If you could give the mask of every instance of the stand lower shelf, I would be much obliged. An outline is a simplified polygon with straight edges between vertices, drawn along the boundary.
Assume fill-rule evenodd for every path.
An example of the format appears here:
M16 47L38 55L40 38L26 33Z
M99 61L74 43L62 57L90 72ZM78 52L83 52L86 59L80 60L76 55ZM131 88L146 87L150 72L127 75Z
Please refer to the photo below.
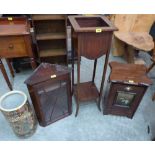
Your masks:
M99 93L95 84L91 82L87 82L83 83L80 83L79 86L78 100L83 102L84 101L88 101L97 99L99 97ZM75 97L77 101L77 85L75 85L74 87Z

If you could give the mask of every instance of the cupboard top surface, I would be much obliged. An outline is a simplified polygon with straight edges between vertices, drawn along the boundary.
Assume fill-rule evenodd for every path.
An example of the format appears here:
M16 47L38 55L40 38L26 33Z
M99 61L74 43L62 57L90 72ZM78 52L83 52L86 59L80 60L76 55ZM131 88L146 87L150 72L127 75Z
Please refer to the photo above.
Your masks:
M151 84L152 84L151 78L147 77L146 73L146 69L147 69L144 65L136 64L125 64L117 62L110 62L111 72L110 77L110 81L114 82L118 82L127 83L135 85L147 85L147 86Z
M75 32L96 32L96 29L100 29L102 31L116 31L117 29L106 17L102 15L92 16L81 16L78 15L74 16L68 16L70 22Z
M30 29L28 21L26 17L4 17L0 18L0 36L15 35L23 35L28 34L30 33Z
M42 82L49 80L53 78L54 80L57 77L70 73L70 69L68 67L60 65L47 63L41 63L37 69L35 69L31 76L27 79L26 79L24 83L29 84L27 85L32 85Z

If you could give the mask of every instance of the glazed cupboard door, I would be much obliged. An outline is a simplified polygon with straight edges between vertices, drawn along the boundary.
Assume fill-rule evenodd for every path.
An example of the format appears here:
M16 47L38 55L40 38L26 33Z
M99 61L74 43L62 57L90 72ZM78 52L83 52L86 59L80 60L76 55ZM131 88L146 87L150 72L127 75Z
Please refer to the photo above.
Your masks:
M125 115L130 118L132 118L138 106L139 105L142 98L147 88L148 87L142 87L133 85L123 84L116 83L112 83L108 98L108 100L106 104L106 107L110 113L118 115ZM106 109L105 112L106 114Z
M45 126L54 122L70 114L71 113L71 109L70 102L68 98L69 89L67 81L54 81L56 82L50 81L46 81L46 82L39 84L34 87L35 91L35 95L39 105L38 105L40 108L41 113L42 111L42 118L41 125L44 126Z

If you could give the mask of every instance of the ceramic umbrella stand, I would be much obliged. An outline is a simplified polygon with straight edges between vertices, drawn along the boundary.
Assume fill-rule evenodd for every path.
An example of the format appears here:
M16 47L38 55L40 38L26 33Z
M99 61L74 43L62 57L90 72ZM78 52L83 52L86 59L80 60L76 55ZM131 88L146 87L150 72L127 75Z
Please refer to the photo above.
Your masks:
M25 138L31 136L35 131L37 126L36 119L33 112L31 107L29 103L28 102L27 97L23 92L19 91L11 91L3 95L0 99L0 109L3 114L12 127L14 132L18 137Z

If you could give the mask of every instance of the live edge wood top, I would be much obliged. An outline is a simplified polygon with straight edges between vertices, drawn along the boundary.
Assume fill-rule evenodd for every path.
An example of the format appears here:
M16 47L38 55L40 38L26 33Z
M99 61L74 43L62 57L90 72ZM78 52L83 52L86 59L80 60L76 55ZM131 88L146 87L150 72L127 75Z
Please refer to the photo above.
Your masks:
M30 34L30 26L28 21L26 17L1 17L0 20L0 36L4 36L19 35L23 35Z
M109 64L111 68L110 81L114 82L118 82L131 84L136 85L144 85L148 86L148 85L152 84L152 83L151 79L147 77L146 73L146 69L147 69L144 65L138 64L125 64L117 62L110 62Z
M24 83L29 84L27 85L32 85L42 82L49 80L53 78L53 79L60 76L70 73L70 69L68 69L68 67L60 65L47 63L42 63L38 66L39 67L35 69L31 76L27 79L26 79Z
M118 30L105 16L101 15L96 15L86 16L77 15L73 16L68 16L70 22L75 32L96 32L96 29L100 29L102 31L100 32L109 31L114 31Z
M153 49L154 48L154 44L153 39L151 35L148 34L150 33L144 32L115 32L115 36L120 40L126 43L136 49L145 51L149 51Z

